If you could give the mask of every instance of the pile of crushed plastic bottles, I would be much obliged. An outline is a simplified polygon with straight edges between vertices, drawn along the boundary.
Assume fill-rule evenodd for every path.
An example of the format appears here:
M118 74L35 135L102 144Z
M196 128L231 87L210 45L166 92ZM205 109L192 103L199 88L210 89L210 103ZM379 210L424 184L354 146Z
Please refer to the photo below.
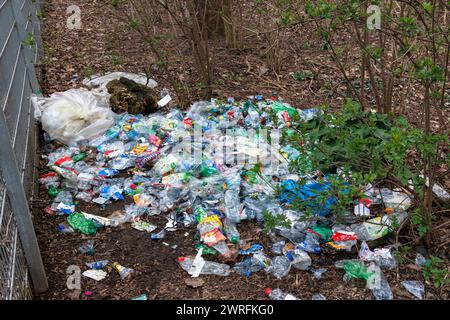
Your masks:
M300 157L308 158L293 146L276 144L258 130L267 129L272 132L289 125L294 115L302 121L311 120L319 111L315 109L298 110L279 100L256 96L242 102L216 100L194 103L186 113L174 108L166 113L158 113L147 116L126 114L116 115L114 125L101 134L72 146L55 147L49 135L44 149L49 171L40 176L40 183L47 189L54 202L45 211L67 216L67 222L58 226L61 233L80 232L86 234L94 234L103 227L115 227L130 222L133 228L149 232L153 240L164 239L166 232L175 231L178 225L188 226L195 225L198 230L195 247L198 252L196 257L180 257L178 261L181 267L194 277L203 274L227 276L233 271L250 278L251 273L264 271L279 279L286 277L292 268L303 270L310 269L313 256L320 253L325 245L337 250L351 251L359 239L362 243L358 259L337 262L336 267L345 269L345 279L363 278L377 299L392 299L392 293L381 268L393 269L397 262L387 247L371 251L365 242L385 236L389 231L393 215L399 224L404 218L412 200L402 193L386 189L367 188L365 199L356 199L353 215L366 217L365 222L327 226L320 224L322 217L332 215L333 198L329 198L324 205L314 208L315 215L306 219L300 211L293 210L289 205L295 198L307 202L316 195L327 191L328 185L326 177L317 178L311 164L308 173L301 176L290 170L289 162ZM240 240L239 225L243 220L255 220L263 226L266 215L277 216L282 214L290 221L290 228L278 226L272 231L278 238L269 249L257 243L249 244ZM104 217L77 210L77 201L92 202L103 208L114 201L124 201L125 197L132 197L133 203L125 206L124 212ZM380 203L381 199L393 211L383 216L371 217L370 203ZM167 224L161 228L140 220L142 216L166 214ZM214 254L229 257L239 255L232 265L205 260L202 256ZM114 268L125 278L133 271L114 263ZM267 294L283 298L287 296L268 289ZM99 261L97 270L103 268L109 261ZM326 269L311 270L319 277ZM308 179L306 184L299 184L300 179Z

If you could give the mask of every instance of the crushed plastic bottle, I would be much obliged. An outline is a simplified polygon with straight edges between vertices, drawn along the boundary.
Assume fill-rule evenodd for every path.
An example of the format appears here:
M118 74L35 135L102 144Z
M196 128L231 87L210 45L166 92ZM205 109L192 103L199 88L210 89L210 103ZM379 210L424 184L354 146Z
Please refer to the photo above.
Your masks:
M66 223L62 223L57 226L57 230L64 234L68 234L76 232L75 231L71 226Z
M239 223L241 219L240 218L240 204L239 195L237 191L233 190L227 190L225 193L225 213L230 222Z
M393 294L389 284L384 274L381 270L380 267L372 263L367 269L368 271L372 273L367 280L367 286L372 292L376 300L393 300Z
M246 276L247 278L250 277L250 274L256 272L260 271L263 267L257 259L252 256L247 256L242 262L236 263L233 269L239 274Z
M406 290L417 298L421 300L423 300L425 294L425 290L424 286L422 282L413 280L408 280L410 281L402 281L401 283L402 285Z
M313 233L307 233L304 240L297 245L297 248L306 252L313 253L320 253L321 250L319 240L319 236Z
M311 271L313 275L314 278L319 280L320 278L321 280L322 276L327 270L326 268L319 268L317 269L311 269Z
M270 273L278 279L282 279L287 276L291 268L291 262L287 257L283 256L277 256L272 259L271 267L270 265Z
M425 257L419 253L417 253L415 258L415 262L418 266L422 266L421 267L425 265L427 261Z
M232 243L237 244L239 241L240 235L235 223L231 222L228 218L225 218L223 224L225 233L227 237Z
M359 253L359 258L363 261L374 262L381 267L383 267L388 269L392 269L396 267L397 263L395 258L392 254L390 250L386 248L377 248L373 251L371 251L366 242L363 240Z
M88 240L87 242L82 245L78 248L79 252L84 253L82 254L94 255L95 253L94 241L92 240Z
M297 249L294 251L287 251L286 256L289 260L294 268L301 270L308 270L311 265L312 261L308 254L304 251Z
M100 261L96 261L91 263L87 263L85 264L88 268L96 270L100 270L105 268L109 263L109 260L102 260Z
M229 265L217 263L218 262L205 261L205 263L201 269L200 274L207 275L229 276L230 272L230 267ZM186 257L181 257L177 258L177 261L183 269L183 270L188 271L191 269L194 260L192 257L188 256Z
M318 294L313 294L312 299L313 300L327 300L327 298L323 295L320 293L316 293Z
M369 277L374 273L369 271L364 263L358 260L348 260L343 262L343 268L345 271L347 276L352 278L356 278L363 279L367 281Z
M281 255L283 253L282 250L286 243L285 241L281 241L274 243L270 249L271 252L277 255Z
M75 212L75 204L73 203L73 199L71 193L67 191L60 191L56 196L53 201L51 208L54 211L62 215L69 215Z
M112 265L112 266L119 274L122 280L123 280L129 276L135 271L131 268L127 268L123 266L116 262L115 261Z
M160 232L156 233L152 233L150 236L151 239L154 240L161 240L165 238L166 234L166 230L164 229L163 228Z
M272 300L300 300L300 299L293 295L285 292L280 289L276 288L276 289L267 288L266 290L265 288L265 294Z

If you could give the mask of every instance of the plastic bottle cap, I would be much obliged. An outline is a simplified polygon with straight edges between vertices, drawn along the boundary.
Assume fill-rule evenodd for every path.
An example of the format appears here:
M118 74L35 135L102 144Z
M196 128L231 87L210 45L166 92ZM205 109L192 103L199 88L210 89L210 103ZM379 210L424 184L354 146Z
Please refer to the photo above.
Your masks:
M271 294L270 293L272 292L272 289L270 288L266 288L265 291L264 291L267 296Z
M183 262L185 259L185 257L178 257L177 260L177 262Z

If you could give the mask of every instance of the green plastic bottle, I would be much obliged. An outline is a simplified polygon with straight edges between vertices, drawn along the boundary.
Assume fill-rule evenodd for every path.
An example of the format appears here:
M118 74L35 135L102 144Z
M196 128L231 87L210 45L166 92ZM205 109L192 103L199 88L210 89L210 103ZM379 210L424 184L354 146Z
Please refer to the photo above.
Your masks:
M201 243L197 243L195 246L195 249L198 251L201 249L199 248L203 248L203 254L206 255L218 255L218 251L213 248L208 246Z
M48 195L53 198L54 198L59 194L60 190L55 187L50 187L48 190Z
M68 216L67 220L70 226L75 230L79 231L84 234L88 235L92 235L96 233L97 228L94 222L85 218L81 213L76 212Z
M79 153L72 157L73 162L77 162L80 161L86 157L86 153L82 152L80 153Z

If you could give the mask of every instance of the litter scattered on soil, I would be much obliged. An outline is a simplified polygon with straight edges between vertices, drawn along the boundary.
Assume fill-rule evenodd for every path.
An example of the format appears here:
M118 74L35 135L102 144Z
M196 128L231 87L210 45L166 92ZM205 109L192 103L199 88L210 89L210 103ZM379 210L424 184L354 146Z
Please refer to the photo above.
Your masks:
M292 145L280 145L280 130L290 127L292 121L308 122L322 112L316 109L298 110L277 97L250 96L242 103L233 99L195 102L186 113L172 106L169 94L163 93L156 107L140 109L144 114L114 113L109 107L108 101L119 99L106 92L107 83L118 77L111 76L101 79L92 90L74 89L45 98L35 99L37 116L46 131L43 159L47 170L41 173L39 180L51 200L41 213L46 221L53 221L58 227L47 232L57 237L49 245L58 249L58 242L65 243L61 251L75 252L76 257L66 255L60 266L75 264L84 269L83 275L100 283L89 282L85 296L100 298L154 299L187 297L189 290L203 290L201 298L232 298L309 299L320 300L336 298L327 292L316 292L316 284L329 282L336 292L348 291L353 298L357 295L354 291L358 279L363 282L359 298L367 298L370 291L375 299L394 299L387 275L398 265L390 247L369 248L368 242L385 237L406 219L411 200L403 191L365 186L365 196L355 202L349 213L355 217L348 223L333 223L333 204L337 201L330 193L330 176L321 174L308 159L308 140L300 150ZM231 285L220 293L212 294L213 289L228 281L245 282L248 288L236 294ZM288 163L302 157L307 169L304 173L292 172ZM306 202L313 215L308 215L291 205L298 201ZM267 220L277 219L282 216L288 223L273 226L266 232ZM284 293L282 279L297 287L297 293ZM404 287L418 297L419 284L408 282ZM131 289L137 283L146 290L145 294L122 288L125 281ZM308 297L300 297L300 277L304 280ZM387 209L379 213L370 209L381 204ZM71 241L79 239L80 245L67 248ZM140 75L121 74L136 80ZM160 282L159 273L165 273L164 283ZM157 281L159 286L157 291L150 289ZM269 285L281 288L264 290ZM183 283L187 289L174 288ZM154 88L156 82L150 81L148 86ZM98 285L102 294L94 294Z

